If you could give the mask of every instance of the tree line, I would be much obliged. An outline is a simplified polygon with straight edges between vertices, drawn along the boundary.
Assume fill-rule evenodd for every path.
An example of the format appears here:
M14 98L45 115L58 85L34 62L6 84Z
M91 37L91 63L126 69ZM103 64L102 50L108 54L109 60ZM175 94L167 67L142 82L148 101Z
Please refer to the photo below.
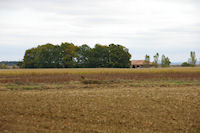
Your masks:
M87 44L81 45L82 46L77 46L72 43L65 42L60 45L54 45L49 43L44 45L40 45L34 48L33 48L26 50L24 57L23 62L19 63L20 67L25 68L97 68L101 67L112 68L126 68L130 67L130 60L131 56L127 48L121 45L116 44L104 45L96 44L94 48L89 47Z
M194 51L191 51L190 53L190 57L187 62L183 62L181 65L181 66L186 67L192 67L196 66L197 62L197 60L196 55ZM160 66L163 67L169 67L171 63L170 59L163 54L161 57L161 61ZM152 64L154 67L158 67L159 65L159 53L157 53L153 56L153 60ZM149 55L145 55L144 66L145 67L150 67L150 57Z
M189 66L193 66L192 67L196 65L197 61L196 55L194 51L191 51L190 54L190 59L189 57L188 62L183 62L181 66L185 67Z
M161 62L160 66L163 67L169 67L171 63L170 59L163 54L161 57ZM156 53L153 57L154 60L153 60L152 64L154 67L158 67L159 65L159 53ZM144 66L145 67L150 67L150 56L149 55L145 55Z
M96 44L94 48L89 47L86 43L80 46L77 46L72 43L65 42L60 45L55 45L48 43L44 45L40 45L34 48L29 49L25 51L25 55L24 56L23 61L15 62L0 62L0 69L13 68L69 68L101 68L99 67L108 68L126 68L130 67L130 60L131 56L128 49L125 47L121 45L116 44L104 45ZM170 59L164 55L162 55L160 61L159 58L159 53L157 53L153 56L153 60L151 64L149 55L145 55L144 66L144 67L148 67L152 66L157 67L161 66L162 67L169 67L171 63ZM196 66L197 62L198 62L194 51L190 51L190 57L187 62L184 62L180 65L184 67L192 66Z

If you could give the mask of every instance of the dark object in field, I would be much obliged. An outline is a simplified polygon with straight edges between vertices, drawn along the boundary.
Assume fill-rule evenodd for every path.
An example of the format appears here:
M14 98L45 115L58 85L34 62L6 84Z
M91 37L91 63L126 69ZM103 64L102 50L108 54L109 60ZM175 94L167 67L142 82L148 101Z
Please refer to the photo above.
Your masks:
M83 76L81 76L81 79L84 80L86 78Z
M98 80L97 80L83 80L82 83L85 84L101 84L105 82Z

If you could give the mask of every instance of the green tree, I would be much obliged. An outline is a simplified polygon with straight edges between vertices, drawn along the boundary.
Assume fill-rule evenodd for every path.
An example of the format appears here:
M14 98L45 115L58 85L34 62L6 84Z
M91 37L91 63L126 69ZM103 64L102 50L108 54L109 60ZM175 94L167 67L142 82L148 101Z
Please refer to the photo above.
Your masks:
M148 68L149 66L150 68L150 56L149 55L145 55L144 67Z
M33 48L26 50L23 61L23 64L25 68L36 68L37 67L36 64L36 60L35 60L37 53L36 55L37 51L37 48Z
M72 43L64 42L66 43L62 43L61 45L61 49L63 50L61 50L63 57L63 61L62 61L64 65L65 68L69 68L76 67L77 65L78 56L77 51L78 51L78 47L76 46Z
M109 50L107 46L105 45L96 44L94 48L92 49L91 50L89 60L89 66L92 67L108 67L109 61Z
M58 68L63 68L64 66L63 62L64 58L64 55L63 55L61 46L57 45L55 45L52 51L52 55L53 67Z
M94 48L91 48L87 45L86 44L79 47L75 46L73 43L69 43L65 42L60 45L54 45L49 43L44 45L39 45L38 47L26 50L23 61L23 62L18 64L21 66L27 68L57 68L62 67L62 68L83 67L129 67L130 61L129 61L131 56L128 51L128 49L120 45L118 45L112 44L108 46L104 45L96 44Z
M89 66L89 59L91 56L90 57L91 53L91 48L86 44L83 45L78 47L78 52L77 50L78 58L78 67L84 68L88 68Z
M5 64L1 64L0 68L2 69L6 69L6 65Z
M152 58L154 58L153 65L154 67L158 67L159 54L160 53L155 53L157 54L153 56L155 57Z
M161 66L164 67L169 67L171 62L170 61L168 57L165 57L165 55L162 55L161 62Z
M197 61L196 56L194 51L191 51L190 53L190 57L188 61L188 64L190 64L190 66L195 66Z
M55 57L53 56L54 50L54 45L49 43L41 46L39 46L37 48L37 56L36 54L35 59L36 67L41 68L52 68L56 67L56 62L53 58Z
M180 65L183 67L189 67L191 65L186 62L184 62Z
M109 47L109 67L123 68L127 68L130 67L130 60L131 56L127 48L121 45L110 44Z

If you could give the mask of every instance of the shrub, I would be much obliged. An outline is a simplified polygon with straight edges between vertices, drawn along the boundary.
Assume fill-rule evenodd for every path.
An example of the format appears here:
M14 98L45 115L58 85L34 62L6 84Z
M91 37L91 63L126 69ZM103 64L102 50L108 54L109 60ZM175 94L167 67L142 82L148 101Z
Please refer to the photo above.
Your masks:
M191 66L189 63L185 62L184 62L180 65L183 67L187 67Z

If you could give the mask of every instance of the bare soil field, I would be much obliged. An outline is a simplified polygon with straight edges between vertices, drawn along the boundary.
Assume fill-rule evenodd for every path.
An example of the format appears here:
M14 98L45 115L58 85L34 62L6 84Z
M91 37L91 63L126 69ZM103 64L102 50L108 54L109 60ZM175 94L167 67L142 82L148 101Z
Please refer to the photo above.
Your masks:
M177 132L200 133L200 68L169 68L159 69L141 69L137 70L127 69L45 69L11 70L0 70L0 133L36 133L34 132L43 133L55 132L66 133L109 133L158 132Z

